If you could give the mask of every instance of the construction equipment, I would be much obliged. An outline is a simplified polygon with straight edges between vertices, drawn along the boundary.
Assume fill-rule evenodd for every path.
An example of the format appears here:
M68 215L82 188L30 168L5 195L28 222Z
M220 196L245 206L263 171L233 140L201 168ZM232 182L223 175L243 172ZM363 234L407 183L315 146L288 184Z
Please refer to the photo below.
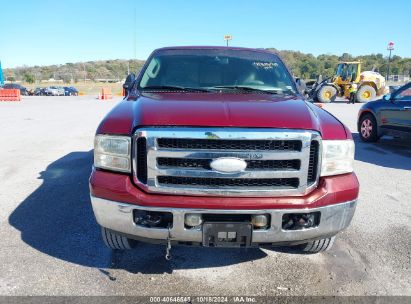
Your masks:
M385 78L377 72L371 71L365 71L361 72L362 63L358 61L353 62L342 62L338 64L335 75L329 78L322 80L317 80L307 94L315 101L326 103L335 101L336 97L342 97L349 98L350 93L349 90L351 84L353 83L357 84L358 88L356 95L356 100L360 102L367 102L375 99L377 95L382 95L386 93Z

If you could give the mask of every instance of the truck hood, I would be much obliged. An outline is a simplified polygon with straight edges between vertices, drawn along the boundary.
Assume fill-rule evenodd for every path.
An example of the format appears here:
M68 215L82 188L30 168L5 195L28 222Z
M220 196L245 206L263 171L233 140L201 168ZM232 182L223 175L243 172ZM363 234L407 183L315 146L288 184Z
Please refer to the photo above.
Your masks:
M319 131L324 139L347 139L346 128L335 118L327 112L294 96L288 97L265 94L237 94L215 93L168 93L147 93L121 101L104 119L97 130L97 134L119 134L128 135L133 133L138 126L184 126L207 127L244 127L267 128L302 129Z

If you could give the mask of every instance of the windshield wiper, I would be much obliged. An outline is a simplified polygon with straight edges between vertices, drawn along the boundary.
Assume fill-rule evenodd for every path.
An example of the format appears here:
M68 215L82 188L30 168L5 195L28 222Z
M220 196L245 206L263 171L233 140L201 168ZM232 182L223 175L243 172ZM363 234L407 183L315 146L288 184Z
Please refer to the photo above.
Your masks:
M229 89L233 89L245 91L250 92L258 92L270 94L287 95L297 96L297 94L293 89L279 90L267 90L255 88L254 87L240 86L235 85L233 86L215 86L211 88L224 89L224 88Z
M280 92L275 90L267 90L250 87L244 86L240 86L235 85L231 86L214 86L211 88L222 89L230 89L243 91L250 92L257 92L269 94L280 94Z
M284 90L281 92L285 95L289 95L296 96L299 95L292 89L286 89L288 90Z
M142 91L151 90L172 90L190 92L210 92L210 90L209 89L201 88L188 87L174 86L167 86L160 85L156 86L150 86L142 88Z

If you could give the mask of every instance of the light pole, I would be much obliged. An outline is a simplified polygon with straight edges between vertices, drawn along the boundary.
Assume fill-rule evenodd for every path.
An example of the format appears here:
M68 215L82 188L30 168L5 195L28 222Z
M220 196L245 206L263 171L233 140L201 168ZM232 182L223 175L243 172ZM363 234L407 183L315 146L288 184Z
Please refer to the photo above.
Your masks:
M84 61L82 64L83 66L84 80L84 85L86 82L86 76L87 74L86 69Z
M137 23L136 21L137 17L137 10L135 6L134 11L134 28L133 26L134 30L133 34L134 41L133 45L134 49L134 59L138 59L136 57L136 45L137 41L135 40L137 40L136 35L137 35L136 31Z
M394 42L391 41L388 43L387 50L389 50L388 66L387 71L387 81L389 80L390 74L390 65L391 57L391 53L394 49Z
M226 43L227 48L229 44L228 44L231 39L232 41L232 35L226 35L225 34L224 39L226 42Z

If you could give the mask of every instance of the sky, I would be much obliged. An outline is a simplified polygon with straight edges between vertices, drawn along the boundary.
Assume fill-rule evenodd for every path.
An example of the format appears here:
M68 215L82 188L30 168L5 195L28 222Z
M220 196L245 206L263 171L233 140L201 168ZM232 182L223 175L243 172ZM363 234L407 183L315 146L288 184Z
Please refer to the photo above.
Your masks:
M229 45L245 47L260 48L274 47L280 50L293 50L316 55L327 53L340 55L345 52L355 55L362 55L376 53L387 55L387 43L392 40L395 44L394 54L404 57L411 57L411 1L407 0L380 1L376 0L315 1L293 0L167 0L53 0L0 0L0 60L4 68L28 65L45 65L96 60L117 59L146 59L153 50L160 47L182 45L225 45L224 34L231 34L233 38Z

